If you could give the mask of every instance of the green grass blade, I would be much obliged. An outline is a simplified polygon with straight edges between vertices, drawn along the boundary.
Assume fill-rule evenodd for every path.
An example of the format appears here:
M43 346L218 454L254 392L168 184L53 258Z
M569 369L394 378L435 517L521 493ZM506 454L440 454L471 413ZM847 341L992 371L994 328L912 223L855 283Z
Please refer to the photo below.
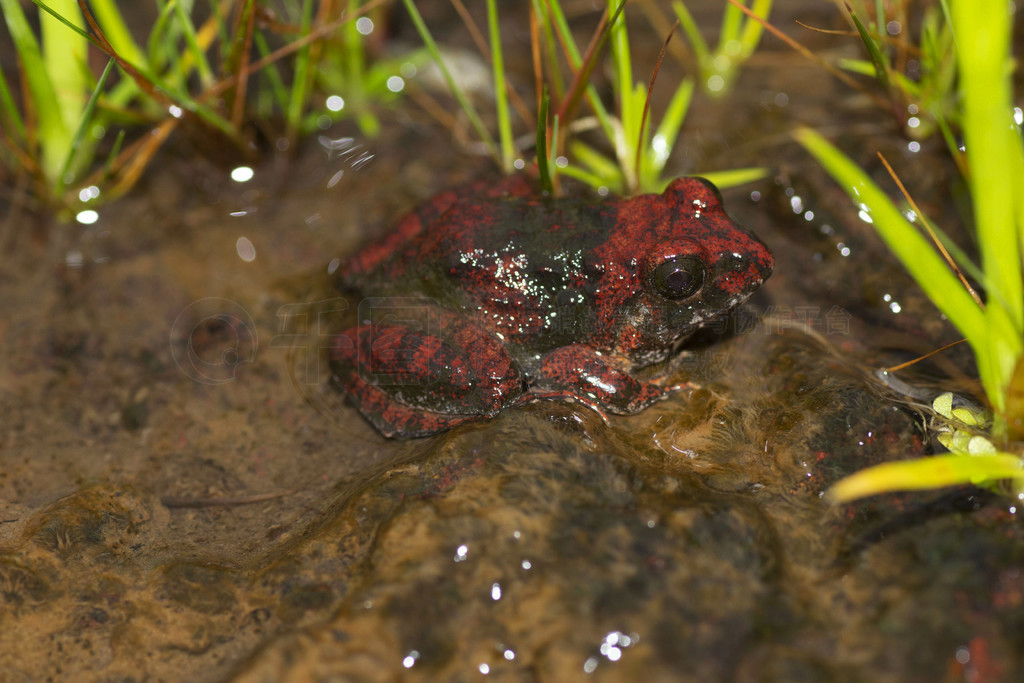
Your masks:
M704 64L710 60L710 50L700 31L695 20L684 3L679 0L675 0L672 5L674 11L699 63Z
M550 97L546 85L542 95L537 119L536 158L541 188L544 193L552 194L554 189L548 161L547 145L547 122Z
M546 75L548 88L554 93L555 101L561 101L565 94L565 85L562 75L561 70L557 68L558 58L557 41L555 35L552 18L547 10L544 0L531 0L534 15L539 22L543 37L543 42L547 63L551 66Z
M687 78L679 83L662 119L655 131L655 135L663 136L671 149L673 147L686 117L694 89L695 84L693 78Z
M24 122L9 89L6 79L3 75L2 70L0 70L0 113L3 117L0 122L6 122L8 126L14 129L17 135L20 139L24 140L26 136L26 131Z
M261 70L261 77L265 78L270 88L261 88L261 94L267 94L281 111L286 111L288 99L288 90L280 74L277 64L273 63ZM263 32L257 31L253 35L254 43L261 58L266 57L271 52ZM268 110L267 116L271 115Z
M679 84L652 138L653 155L647 155L658 174L662 171L670 155L687 114L689 105L691 101L695 83L692 78L687 78Z
M497 162L501 164L501 156L493 139L480 118L478 113L452 75L442 57L439 49L433 37L412 0L402 0L419 34L432 58L440 70L451 92L467 117L477 134L491 152Z
M222 4L221 0L211 0L211 13L216 25L217 34L217 38L213 43L220 48L219 58L221 62L227 61L229 55L231 42L229 38L229 31L225 19L225 15L233 5L233 0L228 0L224 3L228 9L222 10Z
M951 27L953 34L954 43L956 43L956 34L955 25L952 19L952 15L949 4L949 0L939 0L947 25Z
M613 88L619 99L619 117L628 140L633 140L632 133L639 129L638 114L633 105L633 97L634 85L630 51L625 16L619 11L625 0L608 0L608 12L610 17L609 34L614 71Z
M988 334L984 313L967 292L931 244L902 214L883 191L874 184L865 172L816 132L808 128L798 128L794 136L818 161L847 193L870 217L881 237L934 303L967 338L978 355L987 354Z
M97 44L95 40L85 31L83 27L72 22L49 5L39 0L31 0L37 7L76 33L93 43ZM79 9L76 3L75 10Z
M148 67L143 51L133 38L123 19L122 11L114 0L91 0L90 6L105 36L119 56L133 65L139 67Z
M888 67L886 60L880 51L877 44L861 21L853 10L847 6L848 12L856 27L874 68L877 78L883 87L888 90L890 86Z
M622 194L626 190L622 167L613 160L582 142L576 141L569 145L573 160L586 167L588 172L598 179L597 183L589 183L596 187L605 186L617 194Z
M942 135L947 147L947 149L960 170L966 177L966 160L963 151L961 151L959 143L955 137L953 131L946 118L941 116L936 118L936 123Z
M503 58L500 32L496 4L496 0L487 0L488 23L489 29L498 125L499 129L499 138L501 146L501 164L505 174L513 173L516 153L512 132Z
M738 41L739 38L744 16L743 12L735 6L727 3L723 10L718 52L723 52L727 44L732 41Z
M175 65L178 59L177 43L173 34L171 21L174 11L176 0L165 2L158 0L159 13L148 36L147 44L148 68L155 72L169 71L177 76L179 72L177 68L167 69L168 65Z
M293 141L301 125L308 92L311 85L310 58L310 45L305 45L295 54L293 81L286 113L287 131L287 137ZM306 36L310 31L312 22L313 4L312 0L303 0L299 36ZM246 10L252 11L252 0L248 0Z
M745 23L739 39L741 47L740 56L745 58L750 56L756 48L763 32L763 25L758 21L748 18ZM772 0L754 0L751 10L755 15L763 19L767 20L771 10L772 4Z
M232 140L238 141L238 132L230 122L221 116L209 106L199 102L183 92L161 85L158 81L154 80L157 89L183 109L197 115L200 119L221 131Z
M696 174L710 181L716 186L721 189L734 187L765 178L770 174L770 170L763 167L748 167L744 168L734 169Z
M126 131L122 129L119 130L117 135L105 162L103 168L103 173L104 177L110 177L114 163L122 148L126 135Z
M553 0L545 5L550 11L551 18L558 33L563 39L570 64L574 70L579 71L583 66L583 58L574 40L573 35L558 0ZM584 92L591 107L595 114L604 133L609 141L614 140L614 127L609 114L595 88L592 84L587 83Z
M214 80L213 72L204 50L200 47L194 25L181 1L175 3L179 23L187 45L198 72L201 84L205 88L210 86Z
M841 503L881 493L902 490L923 490L961 484L981 484L1008 479L1021 480L1024 476L1021 459L1015 455L1001 454L969 456L953 454L906 461L888 462L856 472L833 485L825 494L832 503Z
M623 11L625 0L608 0L608 12L610 17L609 32L614 75L613 88L619 100L618 115L621 126L621 133L611 138L623 173L626 193L632 194L641 189L641 170L638 166L638 154L644 144L641 134L648 87L642 83L634 82L626 23Z
M80 148L100 95L115 64L115 60L110 58L87 103L82 113L81 119L74 134L71 145L57 181L57 195L61 194L75 158Z
M559 151L555 145L551 145L547 155L547 161L549 169L551 172L553 186L556 182L556 175L559 169L557 161ZM552 116L552 139L557 141L559 134L560 118L557 113Z
M596 189L604 187L616 194L621 193L616 187L622 187L620 183L614 183L609 184L605 178L599 175L570 164L565 167L560 169L561 173L580 181Z
M91 78L88 68L88 40L78 31L69 30L69 24L76 25L84 31L84 20L76 0L50 0L50 8L53 12L40 12L40 26L44 61L47 66L49 78L60 103L66 139L51 142L64 148L60 150L63 154L69 154L73 145L74 131L82 117ZM59 175L56 179L59 192L63 180Z
M0 0L0 8L17 52L27 83L37 123L36 137L40 152L40 160L44 175L52 184L58 173L71 140L65 126L60 102L50 78L39 45L17 0Z
M982 267L991 286L999 292L1000 299L990 295L986 312L990 346L984 356L979 354L979 371L997 415L1003 412L1005 389L1021 352L1024 334L1024 280L1022 274L1021 234L1024 229L1021 219L1023 154L1019 133L1012 127L1010 71L1008 67L1011 27L1006 5L1002 0L978 0L971 3L952 3L953 21L958 37L957 51L963 100L963 129Z
M356 20L349 20L341 28L345 60L342 66L346 77L346 89L351 90L356 100L361 100L365 96L364 89L360 85L362 81L362 75L366 67L363 35L359 32ZM349 17L353 16L359 10L359 0L348 0L346 10ZM362 108L362 102L354 102L358 108Z
M869 77L873 77L877 76L877 68L875 64L869 60L857 59L849 59L844 58L837 60L838 67L850 72Z

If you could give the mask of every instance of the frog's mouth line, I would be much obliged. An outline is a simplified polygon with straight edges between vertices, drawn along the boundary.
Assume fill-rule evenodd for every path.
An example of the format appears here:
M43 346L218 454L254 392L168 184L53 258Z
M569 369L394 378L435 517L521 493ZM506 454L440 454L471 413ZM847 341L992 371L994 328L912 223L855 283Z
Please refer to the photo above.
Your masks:
M753 292L732 296L722 304L714 306L719 312L710 316L694 315L686 326L681 329L677 328L674 330L667 328L656 335L663 340L666 347L670 348L669 355L676 355L693 335L702 329L706 329L718 322L724 322L734 315L739 307L750 298Z

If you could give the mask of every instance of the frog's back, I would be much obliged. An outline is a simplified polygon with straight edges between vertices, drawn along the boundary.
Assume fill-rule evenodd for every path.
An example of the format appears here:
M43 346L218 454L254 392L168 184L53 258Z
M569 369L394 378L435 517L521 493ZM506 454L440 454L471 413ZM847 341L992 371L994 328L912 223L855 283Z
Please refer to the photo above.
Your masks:
M393 231L352 258L342 268L341 279L346 288L379 295L410 294L418 291L429 296L452 294L446 287L490 287L494 281L530 278L577 280L584 275L585 255L605 240L616 220L613 205L570 199L548 200L540 197L514 195L453 197L453 193L444 193L400 222Z
M409 250L428 230L432 231L445 223L440 219L452 206L464 201L492 201L496 198L512 196L525 196L533 191L528 179L518 175L504 178L499 182L477 181L461 188L441 192L403 216L391 231L363 248L343 263L338 273L339 283L343 288L352 288L366 274L379 269Z

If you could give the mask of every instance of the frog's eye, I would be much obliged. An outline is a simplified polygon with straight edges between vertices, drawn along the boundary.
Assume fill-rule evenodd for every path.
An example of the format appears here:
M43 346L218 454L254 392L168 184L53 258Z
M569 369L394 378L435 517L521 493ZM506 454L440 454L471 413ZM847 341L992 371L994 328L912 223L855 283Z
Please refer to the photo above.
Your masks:
M651 281L656 291L662 296L671 300L681 300L691 296L700 289L704 281L705 273L705 268L701 260L694 256L681 256L667 260L656 267L651 274Z

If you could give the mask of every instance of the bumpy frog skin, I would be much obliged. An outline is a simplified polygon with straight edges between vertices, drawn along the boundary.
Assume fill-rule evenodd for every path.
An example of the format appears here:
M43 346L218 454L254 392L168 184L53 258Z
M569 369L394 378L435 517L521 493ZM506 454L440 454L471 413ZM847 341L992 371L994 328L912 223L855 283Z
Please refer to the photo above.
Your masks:
M526 177L515 176L497 185L477 185L442 193L406 217L383 239L353 256L339 271L339 288L364 298L359 323L334 337L330 353L332 381L382 434L395 438L429 435L468 421L494 416L503 408L544 397L574 400L600 411L633 414L680 388L636 377L634 371L665 360L697 329L747 299L770 275L774 262L766 245L728 219L716 188L701 178L678 178L660 195L650 194L603 202L539 197ZM363 312L390 308L403 314L376 317Z

